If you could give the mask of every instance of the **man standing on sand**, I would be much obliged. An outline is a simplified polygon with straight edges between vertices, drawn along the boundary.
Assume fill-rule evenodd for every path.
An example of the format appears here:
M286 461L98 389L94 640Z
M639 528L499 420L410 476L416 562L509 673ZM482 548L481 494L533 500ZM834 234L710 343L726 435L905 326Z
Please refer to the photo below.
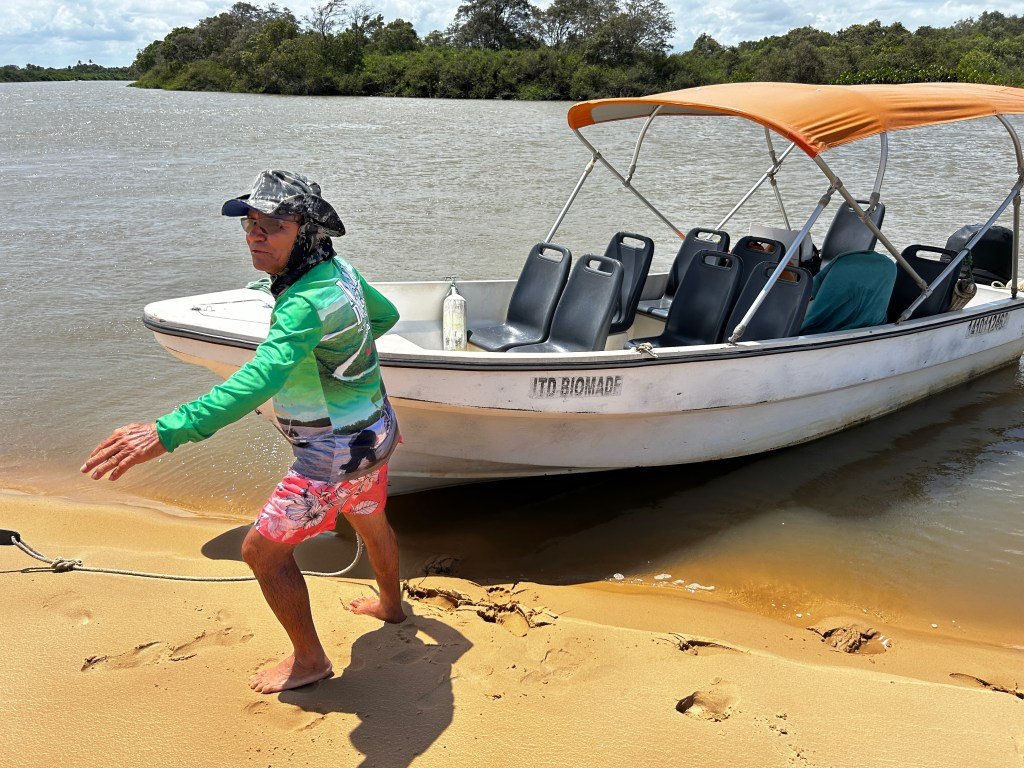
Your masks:
M396 624L405 619L399 590L397 541L384 513L387 489L387 461L399 440L398 425L383 388L374 341L399 320L395 307L362 279L356 270L333 251L331 237L344 235L344 226L334 209L321 196L320 186L301 175L285 171L262 171L248 194L224 203L222 215L240 217L254 267L271 275L269 288L275 300L267 339L257 349L254 359L208 393L151 423L135 423L119 428L93 451L81 470L98 480L108 473L113 481L133 466L173 450L183 443L202 440L265 403L278 427L292 445L296 460L262 509L242 545L242 558L252 568L266 599L292 642L294 652L277 665L256 674L248 682L256 692L271 693L305 685L332 675L332 666L314 628L307 588L292 553L305 538L333 529L340 511L364 540L379 589L379 598L360 598L349 603L350 610Z

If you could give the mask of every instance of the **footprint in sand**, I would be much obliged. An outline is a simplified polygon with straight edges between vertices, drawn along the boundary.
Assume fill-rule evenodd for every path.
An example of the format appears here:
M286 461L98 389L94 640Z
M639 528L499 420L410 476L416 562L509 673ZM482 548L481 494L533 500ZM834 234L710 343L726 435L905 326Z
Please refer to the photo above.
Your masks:
M307 731L316 728L327 718L327 714L320 714L312 715L301 708L280 702L273 704L265 700L259 700L251 703L242 708L244 714L264 718L274 726L284 731L295 732Z
M669 640L681 650L691 655L702 655L706 653L723 652L746 653L746 651L710 639L676 633L670 633Z
M689 717L715 722L720 722L729 718L734 711L738 700L731 691L725 688L716 687L706 691L696 691L678 701L675 708L679 712Z
M138 667L147 664L157 663L163 650L164 644L158 641L136 645L132 650L112 656L103 655L87 657L80 671L86 671L98 668L113 669L125 669Z
M86 659L81 670L86 671L99 668L112 669L125 669L138 667L147 664L158 664L166 660L174 662L184 661L194 657L201 648L213 646L227 646L249 641L254 635L250 632L237 632L230 627L214 632L205 631L188 642L173 646L160 641L153 641L141 644L126 652L114 655L101 655L91 656Z
M82 626L87 625L92 620L92 613L83 605L82 596L73 591L66 591L49 598L42 605L43 609L54 610L77 625Z
M564 681L574 677L583 664L569 652L561 648L551 648L546 651L538 669L530 671L522 676L520 682L525 684L534 683L546 683L551 680Z
M213 646L229 646L247 642L254 636L252 632L235 632L233 628L229 627L222 630L210 632L204 631L197 637L189 642L170 648L170 661L181 661L196 655L201 648Z
M975 676L963 673L951 673L949 676L954 679L961 682L996 692L1005 693L1020 699L1024 700L1024 691L1020 690L1014 682L1012 689L1009 684L1003 685L995 682L991 682Z

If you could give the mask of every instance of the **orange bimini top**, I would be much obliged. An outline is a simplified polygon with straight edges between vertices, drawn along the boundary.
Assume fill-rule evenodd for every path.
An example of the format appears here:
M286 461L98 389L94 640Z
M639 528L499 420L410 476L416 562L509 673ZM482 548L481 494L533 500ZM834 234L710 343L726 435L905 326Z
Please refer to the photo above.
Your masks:
M818 85L787 83L749 82L705 86L640 97L593 100L576 104L568 111L568 124L574 129L605 122L649 116L659 106L659 115L722 115L742 117L762 125L788 138L813 158L830 148L889 131L995 115L1024 113L1024 88L962 83L922 83L899 85Z

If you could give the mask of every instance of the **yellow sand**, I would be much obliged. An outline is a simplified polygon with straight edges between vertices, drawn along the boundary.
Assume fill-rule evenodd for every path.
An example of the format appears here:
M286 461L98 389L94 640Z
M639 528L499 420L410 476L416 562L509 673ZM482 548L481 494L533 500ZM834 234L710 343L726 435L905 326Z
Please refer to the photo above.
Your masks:
M714 597L611 584L559 587L528 584L483 586L451 578L410 579L406 624L389 627L342 610L343 602L370 592L365 563L352 581L311 579L313 612L338 674L333 679L296 691L265 697L247 689L246 677L287 653L286 639L253 583L208 585L78 573L24 572L35 563L12 547L0 548L4 681L0 701L0 766L425 766L801 766L1022 768L1024 753L1024 652L855 622L838 616L815 624L839 645L878 633L855 654L835 650L816 633L716 603ZM236 552L244 530L229 522L172 516L150 509L76 503L33 496L0 494L0 527L19 529L28 542L45 553L113 567L195 574L244 574ZM352 545L336 538L319 538L302 547L302 566L329 570L349 560Z

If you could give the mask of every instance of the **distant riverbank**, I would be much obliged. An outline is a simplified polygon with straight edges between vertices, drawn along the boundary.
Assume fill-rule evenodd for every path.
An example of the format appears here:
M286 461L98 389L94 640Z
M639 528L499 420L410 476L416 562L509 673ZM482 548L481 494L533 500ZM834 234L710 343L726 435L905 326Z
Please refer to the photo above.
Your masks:
M290 11L236 4L230 11L201 20L194 28L180 27L140 51L131 68L139 87L173 90L283 94L576 101L595 98L632 96L724 82L775 81L840 84L952 81L1015 85L1024 84L1024 17L988 12L946 28L922 27L912 32L900 23L885 25L876 20L830 33L806 26L759 40L724 46L708 34L700 34L689 51L670 52L674 25L661 0L640 4L619 3L589 12L559 0L543 11L527 3L523 18L494 20L480 1L462 6L452 26L421 37L409 22L399 19L388 22L380 15L345 20L330 17L297 19Z
M128 67L105 67L91 63L85 64L80 63L63 68L43 67L31 64L22 67L11 64L0 67L0 82L35 82L89 80L132 80Z

